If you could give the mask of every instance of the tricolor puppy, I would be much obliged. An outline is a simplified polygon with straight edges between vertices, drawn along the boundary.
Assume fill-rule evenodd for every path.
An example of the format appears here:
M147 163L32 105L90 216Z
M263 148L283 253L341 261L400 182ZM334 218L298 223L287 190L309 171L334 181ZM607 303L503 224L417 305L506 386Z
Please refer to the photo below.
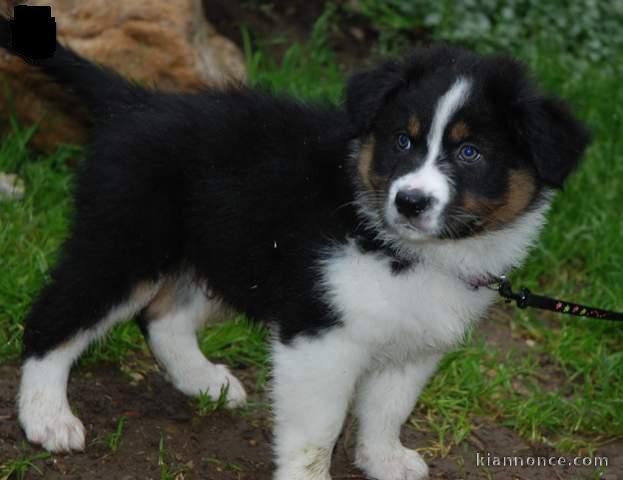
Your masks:
M293 99L238 87L195 94L169 94L143 89L59 46L53 58L35 63L82 98L94 121L88 157L77 174L73 225L57 265L25 320L23 373L19 395L19 419L29 440L53 451L82 450L85 446L85 427L72 412L65 392L70 368L87 346L114 325L136 315L140 320L154 355L176 388L191 396L203 391L217 397L226 385L231 408L245 403L245 390L227 368L205 359L197 346L196 331L206 322L215 320L223 307L231 307L272 325L273 388L276 480L328 480L332 450L350 406L359 423L355 462L371 478L382 480L413 480L427 477L427 466L418 453L400 444L399 431L442 355L461 340L467 328L494 302L494 293L479 285L521 263L542 226L553 193L576 166L588 144L588 134L562 101L538 91L520 64L506 57L484 57L455 48L419 49L403 61L391 61L349 79L344 109L302 103Z

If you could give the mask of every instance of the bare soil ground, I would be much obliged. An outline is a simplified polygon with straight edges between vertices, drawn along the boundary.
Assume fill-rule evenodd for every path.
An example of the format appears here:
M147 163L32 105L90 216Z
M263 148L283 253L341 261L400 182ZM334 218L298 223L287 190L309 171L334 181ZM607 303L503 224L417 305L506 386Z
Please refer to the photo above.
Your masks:
M205 416L197 415L196 403L174 390L157 370L150 358L141 357L134 360L130 369L113 364L76 368L70 382L69 394L73 407L85 423L88 434L86 453L55 455L34 462L45 479L134 479L197 478L213 480L269 480L271 476L271 417L265 392L256 392L254 373L251 369L235 371L236 375L242 379L251 395L253 406L242 411L217 411ZM476 453L488 453L493 456L553 456L559 454L544 445L529 445L512 430L483 420L478 422L468 440L455 448L444 458L428 458L432 479L524 479L539 480L596 478L594 469L554 467L484 467L476 462ZM15 400L19 377L19 367L15 365L0 366L0 464L9 459L33 457L42 451L28 444L18 425L15 413ZM354 426L349 422L334 452L333 473L335 479L365 479L352 465ZM596 454L609 456L610 467L606 478L610 480L623 478L623 444L619 441L605 446ZM405 425L402 434L405 445L425 449L432 446L437 439L434 435L416 431ZM489 320L483 330L494 343L510 337L504 322ZM113 451L109 441L121 416L127 417L118 447ZM32 468L26 478L42 478Z

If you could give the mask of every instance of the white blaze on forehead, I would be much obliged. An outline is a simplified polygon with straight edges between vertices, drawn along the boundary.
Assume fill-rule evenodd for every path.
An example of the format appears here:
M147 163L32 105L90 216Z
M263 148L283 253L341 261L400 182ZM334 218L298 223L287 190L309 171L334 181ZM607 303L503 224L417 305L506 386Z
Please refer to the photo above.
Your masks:
M427 140L428 152L425 164L435 161L441 151L443 136L448 124L452 117L467 101L471 88L471 80L460 77L442 97L438 100L432 121L431 128L428 133Z
M471 88L471 80L460 76L445 93L439 99L436 105L430 129L427 136L427 154L424 162L418 169L402 176L394 181L390 189L386 214L390 222L398 217L394 202L397 193L402 190L418 189L434 199L433 207L420 218L421 224L431 230L439 228L439 218L450 198L451 188L451 181L446 174L442 172L436 164L436 160L441 153L444 133L453 116L467 101Z

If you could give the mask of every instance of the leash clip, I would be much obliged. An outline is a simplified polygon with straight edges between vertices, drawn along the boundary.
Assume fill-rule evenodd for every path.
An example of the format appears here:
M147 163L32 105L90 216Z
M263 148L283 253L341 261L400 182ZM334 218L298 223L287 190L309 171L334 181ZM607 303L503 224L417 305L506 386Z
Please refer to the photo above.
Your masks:
M531 293L529 289L523 288L517 292L513 291L511 282L506 275L502 275L496 278L497 282L488 287L489 289L496 290L505 300L507 304L515 301L518 308L524 309L528 307L528 299Z
M492 282L485 286L488 289L493 291L500 292L503 287L507 282L510 288L510 283L508 280L506 275L499 275L501 276L496 276L492 277Z

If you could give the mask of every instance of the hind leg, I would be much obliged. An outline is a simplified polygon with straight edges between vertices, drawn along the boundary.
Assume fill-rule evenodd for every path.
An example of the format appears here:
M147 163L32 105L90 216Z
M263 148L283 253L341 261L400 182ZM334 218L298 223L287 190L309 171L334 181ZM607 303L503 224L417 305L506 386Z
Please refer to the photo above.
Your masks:
M29 441L40 444L46 449L52 451L83 450L85 445L85 430L83 425L70 409L67 397L67 383L71 366L90 343L101 336L113 325L130 317L148 303L158 289L155 284L124 283L122 278L113 276L102 267L88 269L86 261L73 261L65 258L54 272L52 282L44 289L33 307L27 320L24 335L24 360L18 399L19 420Z
M198 329L204 324L205 320L218 314L221 309L220 301L208 298L203 289L191 276L185 275L166 280L157 295L143 313L142 324L152 351L157 361L165 370L172 384L183 393L190 396L196 396L203 392L217 400L222 389L227 387L227 404L231 409L243 405L247 399L244 388L238 379L233 376L225 366L211 363L203 354L199 348L196 334Z

